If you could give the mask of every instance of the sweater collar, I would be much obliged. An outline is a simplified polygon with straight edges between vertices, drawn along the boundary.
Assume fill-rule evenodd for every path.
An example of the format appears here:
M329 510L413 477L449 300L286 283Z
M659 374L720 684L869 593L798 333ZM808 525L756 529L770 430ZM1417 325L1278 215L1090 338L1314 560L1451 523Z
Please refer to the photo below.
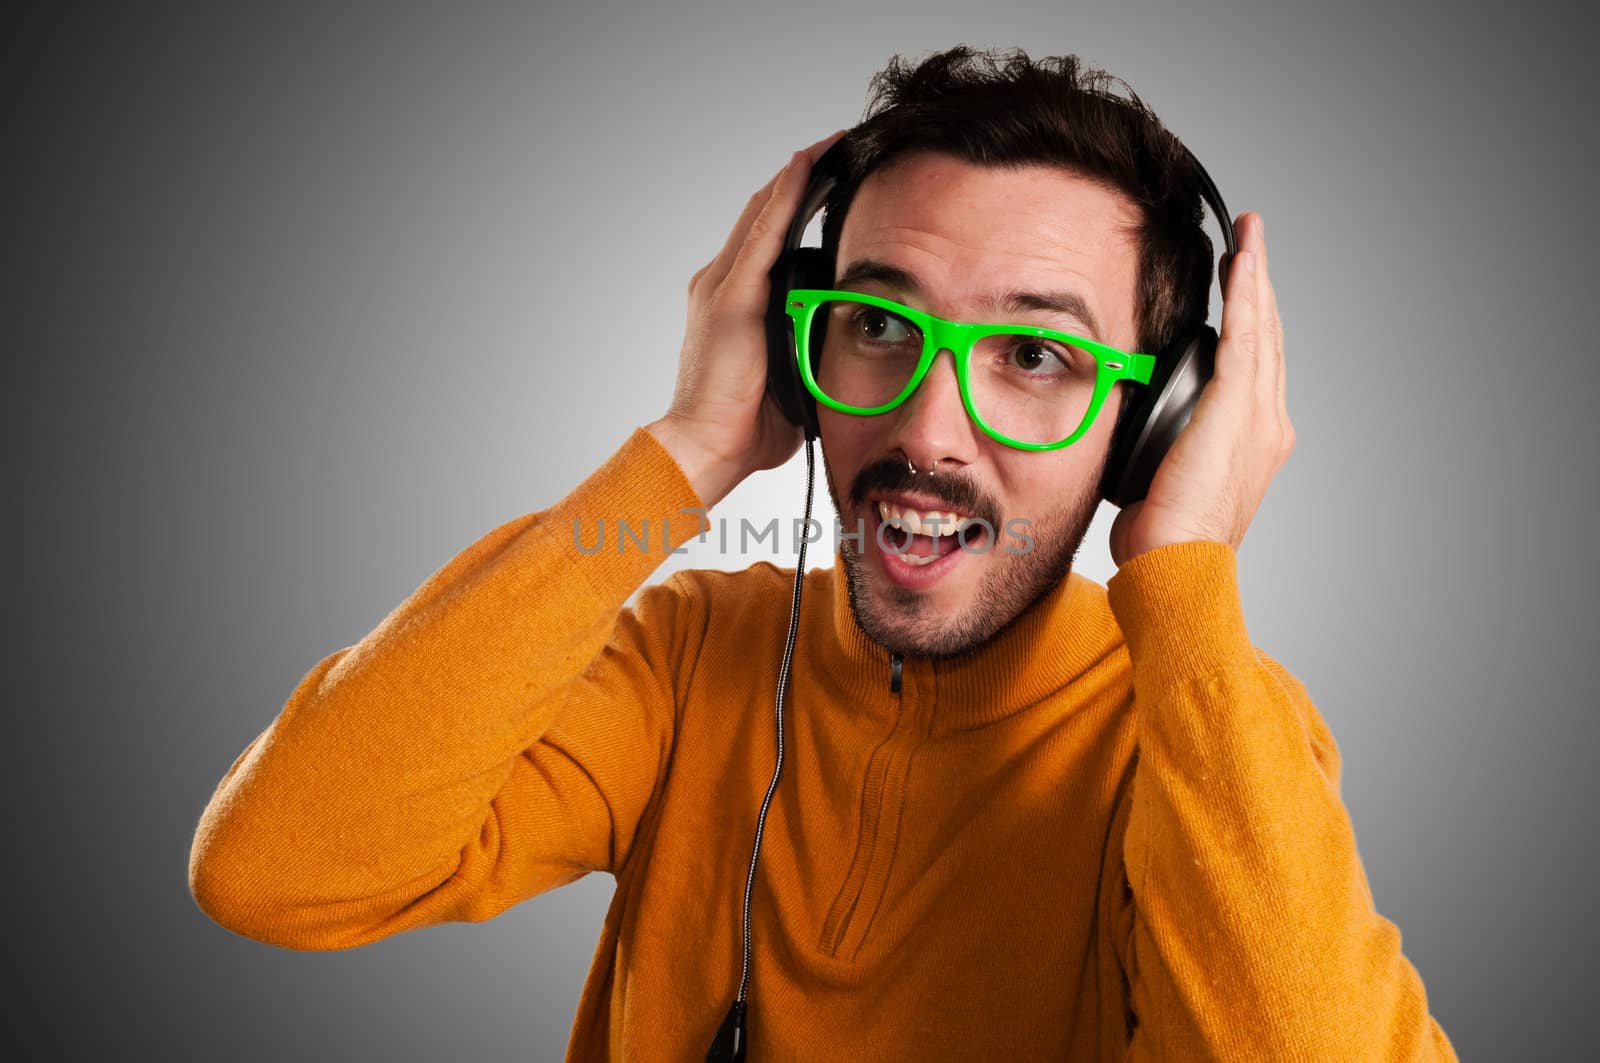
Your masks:
M908 656L903 659L900 693L891 693L891 654L861 631L850 606L843 557L836 553L833 567L807 575L808 590L815 587L807 612L824 631L821 639L802 629L797 650L806 656L808 642L820 655L811 662L849 702L867 712L888 713L911 708L927 716L930 733L969 729L1002 720L1060 691L1094 664L1122 647L1123 640L1102 585L1073 571L987 643L968 655L942 660Z

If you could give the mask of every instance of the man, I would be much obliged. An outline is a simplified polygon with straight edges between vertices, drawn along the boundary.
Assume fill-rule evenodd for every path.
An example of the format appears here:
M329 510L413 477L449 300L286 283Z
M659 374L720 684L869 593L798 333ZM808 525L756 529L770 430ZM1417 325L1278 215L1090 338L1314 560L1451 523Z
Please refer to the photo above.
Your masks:
M561 502L496 528L440 569L363 640L319 662L225 776L196 830L190 883L202 908L237 933L291 948L346 948L445 920L481 920L595 870L618 882L574 1026L568 1058L698 1059L746 988L753 1059L1454 1059L1394 926L1375 911L1339 789L1337 746L1299 681L1249 641L1235 578L1235 551L1294 439L1285 404L1283 348L1259 215L1240 215L1213 378L1142 500L1124 507L1111 530L1116 574L1104 588L1070 570L1093 511L1125 384L1071 445L1043 451L1007 445L973 420L951 350L940 349L915 390L890 411L866 417L819 405L820 440L842 529L839 565L806 575L791 670L783 671L791 573L761 563L741 573L681 572L623 608L662 554L586 547L576 528L665 527L674 548L700 530L684 513L711 508L750 473L785 463L802 437L765 396L768 274L827 139L796 155L748 204L718 255L689 284L690 317L673 404ZM880 74L874 112L849 135L861 175L830 210L824 232L838 268L834 286L904 311L830 318L827 351L855 341L876 359L926 317L1050 329L1123 351L1158 351L1186 322L1204 318L1210 263L1192 180L1155 116L1073 62L953 51ZM961 371L1027 381L1069 373L1067 349L1010 347ZM787 678L786 770L766 802L774 760L771 697ZM745 887L758 814L766 836L749 898L754 949L742 954ZM1024 517L1033 549L1008 549L1000 529ZM963 525L957 545L934 521Z

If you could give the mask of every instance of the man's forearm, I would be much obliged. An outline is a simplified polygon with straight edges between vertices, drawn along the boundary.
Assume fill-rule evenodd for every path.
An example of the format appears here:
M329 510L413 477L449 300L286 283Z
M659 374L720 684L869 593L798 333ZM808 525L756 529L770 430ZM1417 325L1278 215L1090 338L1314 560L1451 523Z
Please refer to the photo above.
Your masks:
M246 935L301 949L344 947L465 910L466 899L451 895L469 886L454 877L521 754L551 725L564 689L605 644L624 601L662 560L660 552L578 549L573 522L660 521L693 497L670 458L645 433L636 433L611 460L556 506L500 525L439 569L359 643L323 658L298 684L275 722L255 740L224 777L199 822L191 855L191 886L202 907L220 922ZM674 512L674 545L700 530L694 518Z
M1136 558L1116 577L1112 601L1129 640L1139 720L1139 752L1123 849L1132 902L1126 956L1135 1013L1137 1058L1322 1059L1454 1059L1447 1037L1429 1015L1421 976L1400 952L1400 932L1375 910L1339 790L1339 755L1332 736L1297 680L1245 638L1231 562L1223 544L1178 544Z

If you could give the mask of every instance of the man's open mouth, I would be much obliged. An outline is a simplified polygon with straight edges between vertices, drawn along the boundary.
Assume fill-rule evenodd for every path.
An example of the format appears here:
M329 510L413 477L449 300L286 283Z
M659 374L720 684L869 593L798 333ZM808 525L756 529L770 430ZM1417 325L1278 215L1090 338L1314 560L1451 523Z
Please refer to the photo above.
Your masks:
M982 552L991 532L984 522L970 514L921 505L909 499L878 498L871 502L876 519L873 530L879 544L902 561L913 566L928 566L962 547L970 552Z

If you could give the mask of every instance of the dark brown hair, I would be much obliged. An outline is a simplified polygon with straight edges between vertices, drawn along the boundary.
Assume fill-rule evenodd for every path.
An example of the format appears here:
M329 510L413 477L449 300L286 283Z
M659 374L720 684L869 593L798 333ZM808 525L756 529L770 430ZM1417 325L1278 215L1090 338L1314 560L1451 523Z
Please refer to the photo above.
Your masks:
M1188 153L1125 82L1070 55L1032 60L1021 49L981 51L960 45L911 65L898 55L872 79L865 118L847 133L842 176L826 204L822 233L824 249L836 251L847 209L862 181L872 172L909 153L931 149L982 166L1059 165L1128 195L1143 218L1133 236L1139 257L1135 313L1140 352L1161 352L1179 331L1202 324L1207 313L1212 272L1212 245L1204 230L1199 181ZM1126 98L1111 91L1120 85Z

